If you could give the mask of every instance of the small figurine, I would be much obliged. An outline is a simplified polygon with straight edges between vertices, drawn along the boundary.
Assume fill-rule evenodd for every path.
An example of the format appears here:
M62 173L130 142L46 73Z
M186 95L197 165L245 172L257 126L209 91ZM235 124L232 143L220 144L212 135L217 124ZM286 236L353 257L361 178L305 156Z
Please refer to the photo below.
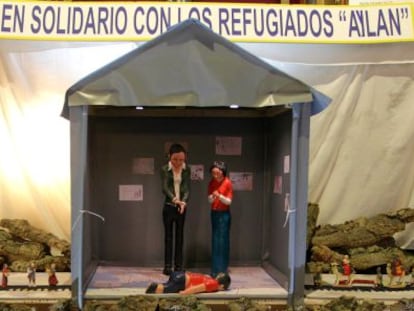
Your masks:
M56 264L54 263L53 262L48 270L48 275L49 275L48 279L48 283L50 287L56 287L58 283L58 280L56 276Z
M410 274L411 278L411 282L410 285L413 286L414 286L414 265L411 269L411 273Z
M347 285L351 286L353 282L353 269L350 263L349 257L348 255L344 255L344 256L339 269L339 265L336 261L331 264L331 271L336 277L334 285Z
M322 269L319 265L319 267L317 267L316 272L313 276L313 280L314 284L316 287L320 287L322 284Z
M331 265L331 273L335 275L335 279L334 284L336 286L340 284L341 277L342 275L339 271L338 266L339 266L337 262L332 262Z
M348 285L352 285L352 277L353 269L350 263L350 260L348 255L346 255L343 257L342 264L342 271L343 275L347 277L347 283Z
M399 258L395 258L392 262L387 264L387 273L389 277L389 286L398 285L396 286L401 286L403 282L401 281L404 279L405 275L405 270L400 259ZM394 279L397 278L399 279L397 280L394 285Z
M5 263L3 264L2 275L2 288L7 288L8 284L8 277L10 273L10 271L7 264Z
M383 285L383 276L381 271L381 267L377 267L376 272L376 284L375 282L376 287L383 287L384 283Z
M36 267L34 262L31 262L27 269L27 275L29 283L28 286L31 287L35 287L36 285Z

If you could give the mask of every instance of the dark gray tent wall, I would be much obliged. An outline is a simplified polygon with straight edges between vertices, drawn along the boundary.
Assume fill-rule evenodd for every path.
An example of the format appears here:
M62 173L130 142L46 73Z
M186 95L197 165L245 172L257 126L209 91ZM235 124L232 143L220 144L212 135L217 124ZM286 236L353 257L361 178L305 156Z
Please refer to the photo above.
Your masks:
M184 34L180 41L203 39L227 47L245 62L266 70L270 83L264 83L268 88L275 81L288 81L288 87L282 88L282 98L289 97L289 101L310 96L314 102L262 107L253 105L235 110L223 107L215 107L213 100L210 107L169 107L147 107L143 110L119 106L119 101L110 96L106 105L99 107L87 101L87 94L104 94L106 89L124 99L121 91L108 86L109 81L101 80L119 68L118 76L125 71L122 66L128 67L128 58L141 57L156 43L150 42L137 51L85 78L68 90L63 114L71 120L72 232L72 263L73 295L79 306L83 306L83 294L97 266L101 264L147 266L162 266L163 253L162 198L158 171L166 161L164 143L177 141L188 143L190 164L203 164L205 171L204 181L192 181L191 197L185 226L185 268L208 266L210 255L210 230L209 207L206 197L209 164L219 158L228 163L231 172L253 172L253 191L236 191L232 207L232 217L230 265L260 265L287 289L290 304L301 304L303 300L306 230L308 143L310 116L318 103L327 104L327 99L294 79L284 75L198 24L191 21L180 25L161 37ZM237 136L242 138L242 156L219 156L215 154L215 140L216 136ZM139 202L118 201L118 187L122 184L143 184L144 200ZM131 168L133 158L154 158L155 173L146 175L133 174ZM239 78L241 86L246 76L237 71L228 88L237 87L229 91L229 103L238 103L237 83L232 81ZM283 194L273 193L274 176L283 175ZM290 173L284 173L284 157L290 155ZM285 195L290 194L290 211L285 212ZM165 68L153 68L163 77ZM135 100L122 106L142 105ZM296 94L290 83L298 85ZM262 89L265 93L257 96L267 95L268 89ZM105 96L99 96L100 105ZM271 78L275 73L281 77ZM143 76L140 81L148 83ZM158 37L155 42L164 42Z
M274 175L283 175L283 193L290 193L290 174L283 174L283 157L291 154L292 134L292 112L288 110L275 116L262 118L242 117L137 117L131 116L111 117L88 115L88 107L72 107L71 111L72 139L74 146L72 150L73 202L72 219L77 220L73 228L73 274L82 279L81 285L76 283L76 289L84 288L92 277L96 266L100 264L148 266L162 266L163 250L163 232L161 212L162 200L160 181L158 170L165 163L164 148L165 142L179 141L189 143L189 164L204 164L206 177L204 181L193 181L185 231L185 264L187 268L208 266L210 257L210 230L209 207L206 197L209 164L218 157L214 154L215 136L238 136L242 138L243 156L219 156L229 164L230 171L253 172L254 191L236 191L232 207L231 265L253 265L262 266L281 284L287 287L289 276L289 226L283 227L286 218L284 196L273 192ZM144 188L144 200L140 202L122 202L118 200L118 184L142 184ZM131 173L132 159L136 157L151 157L155 159L155 175L135 175ZM92 214L100 214L105 218L105 222Z

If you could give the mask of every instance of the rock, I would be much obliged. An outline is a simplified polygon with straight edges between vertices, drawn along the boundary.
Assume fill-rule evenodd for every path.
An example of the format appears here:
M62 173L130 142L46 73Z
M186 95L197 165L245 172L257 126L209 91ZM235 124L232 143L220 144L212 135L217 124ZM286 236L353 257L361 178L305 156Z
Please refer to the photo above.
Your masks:
M311 255L307 265L308 272L315 274L319 268L324 272L328 272L329 268L328 264L335 262L340 263L344 255L349 255L354 269L358 271L363 271L372 268L385 265L397 257L401 259L405 268L408 270L414 266L414 256L408 252L401 249L396 245L393 236L396 233L405 230L407 223L414 221L414 209L407 208L394 212L386 214L380 214L370 218L360 218L340 224L334 225L329 224L314 228L315 218L315 212L308 212L308 232L314 232L312 237L307 237L311 242L308 248Z
M398 248L384 248L373 246L368 248L363 248L349 249L346 254L350 255L352 267L358 272L359 272L380 266L384 266L395 258L400 258L407 272L414 264L414 256ZM339 263L342 261L344 254L335 251L326 246L314 246L312 249L311 262L308 262L307 267L307 271L311 273L317 273L319 268L324 272L330 272L330 263L334 262Z
M42 258L49 252L46 246L40 243L28 241L24 242L17 242L13 240L0 240L0 255L7 257L9 262L21 259L24 260L32 260L30 259L36 260Z
M52 234L36 228L30 225L28 221L20 219L1 219L0 226L4 229L0 229L0 262L2 266L6 262L12 271L19 272L25 272L30 262L35 262L38 271L43 271L53 263L56 265L56 270L61 272L64 271L70 271L70 244L66 241L59 239ZM58 250L57 255L52 255L52 250Z
M405 223L401 220L383 215L380 215L369 220L364 218L338 225L329 225L323 226L316 230L315 234L311 240L313 245L324 245L333 248L351 248L369 246L373 245L390 236L405 229Z
M10 304L0 303L0 310L3 311L31 311L33 310L32 307L28 306L29 305L15 304Z
M72 303L70 299L66 300L60 300L55 303L55 304L50 307L50 311L71 311L73 308Z
M70 256L70 246L69 242L59 238L52 234L40 229L34 227L30 225L28 221L23 219L0 219L0 226L4 228L8 229L8 232L25 240L41 243L48 245L50 248L54 248L60 250L63 255Z
M85 311L110 311L115 310L113 309L111 310L112 306L111 305L96 301L86 301L85 305L83 309ZM118 310L117 308L116 310Z
M165 299L160 299L159 304L159 311L211 311L211 308L201 302L193 295L183 295L182 297Z
M132 311L136 310L149 311L154 311L157 309L158 301L155 297L151 296L128 296L121 298L117 305L119 311Z
M319 205L314 203L310 203L308 204L307 215L307 245L306 243L307 250L311 244L311 240L315 233L315 231L317 227L317 219L319 215Z
M34 261L37 271L46 271L46 268L49 267L53 262L56 266L56 271L70 271L70 259L66 257L62 256L52 256L48 255L36 260L19 260L13 261L10 265L10 270L17 272L25 272L30 263Z
M264 311L269 310L267 306L263 305L261 305L252 301L246 297L241 297L235 301L231 301L228 305L228 307L229 311Z

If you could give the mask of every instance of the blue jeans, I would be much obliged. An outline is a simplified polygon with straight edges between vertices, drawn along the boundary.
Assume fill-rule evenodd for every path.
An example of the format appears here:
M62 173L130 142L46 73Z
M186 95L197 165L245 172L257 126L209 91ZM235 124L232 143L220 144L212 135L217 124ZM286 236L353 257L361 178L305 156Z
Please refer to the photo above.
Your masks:
M231 217L230 211L211 211L212 235L212 276L215 277L218 273L223 272L228 273L229 257L230 244L229 246L230 235Z

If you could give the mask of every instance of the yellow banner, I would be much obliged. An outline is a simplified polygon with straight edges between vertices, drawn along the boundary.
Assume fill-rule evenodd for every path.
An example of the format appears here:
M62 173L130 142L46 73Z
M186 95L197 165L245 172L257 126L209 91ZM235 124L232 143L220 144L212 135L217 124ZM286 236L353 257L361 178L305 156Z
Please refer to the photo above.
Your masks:
M315 6L219 3L123 2L75 2L35 1L0 1L0 39L36 40L85 41L147 41L163 33L176 24L188 19L196 19L213 31L234 42L267 42L363 44L414 41L413 3L367 6Z

